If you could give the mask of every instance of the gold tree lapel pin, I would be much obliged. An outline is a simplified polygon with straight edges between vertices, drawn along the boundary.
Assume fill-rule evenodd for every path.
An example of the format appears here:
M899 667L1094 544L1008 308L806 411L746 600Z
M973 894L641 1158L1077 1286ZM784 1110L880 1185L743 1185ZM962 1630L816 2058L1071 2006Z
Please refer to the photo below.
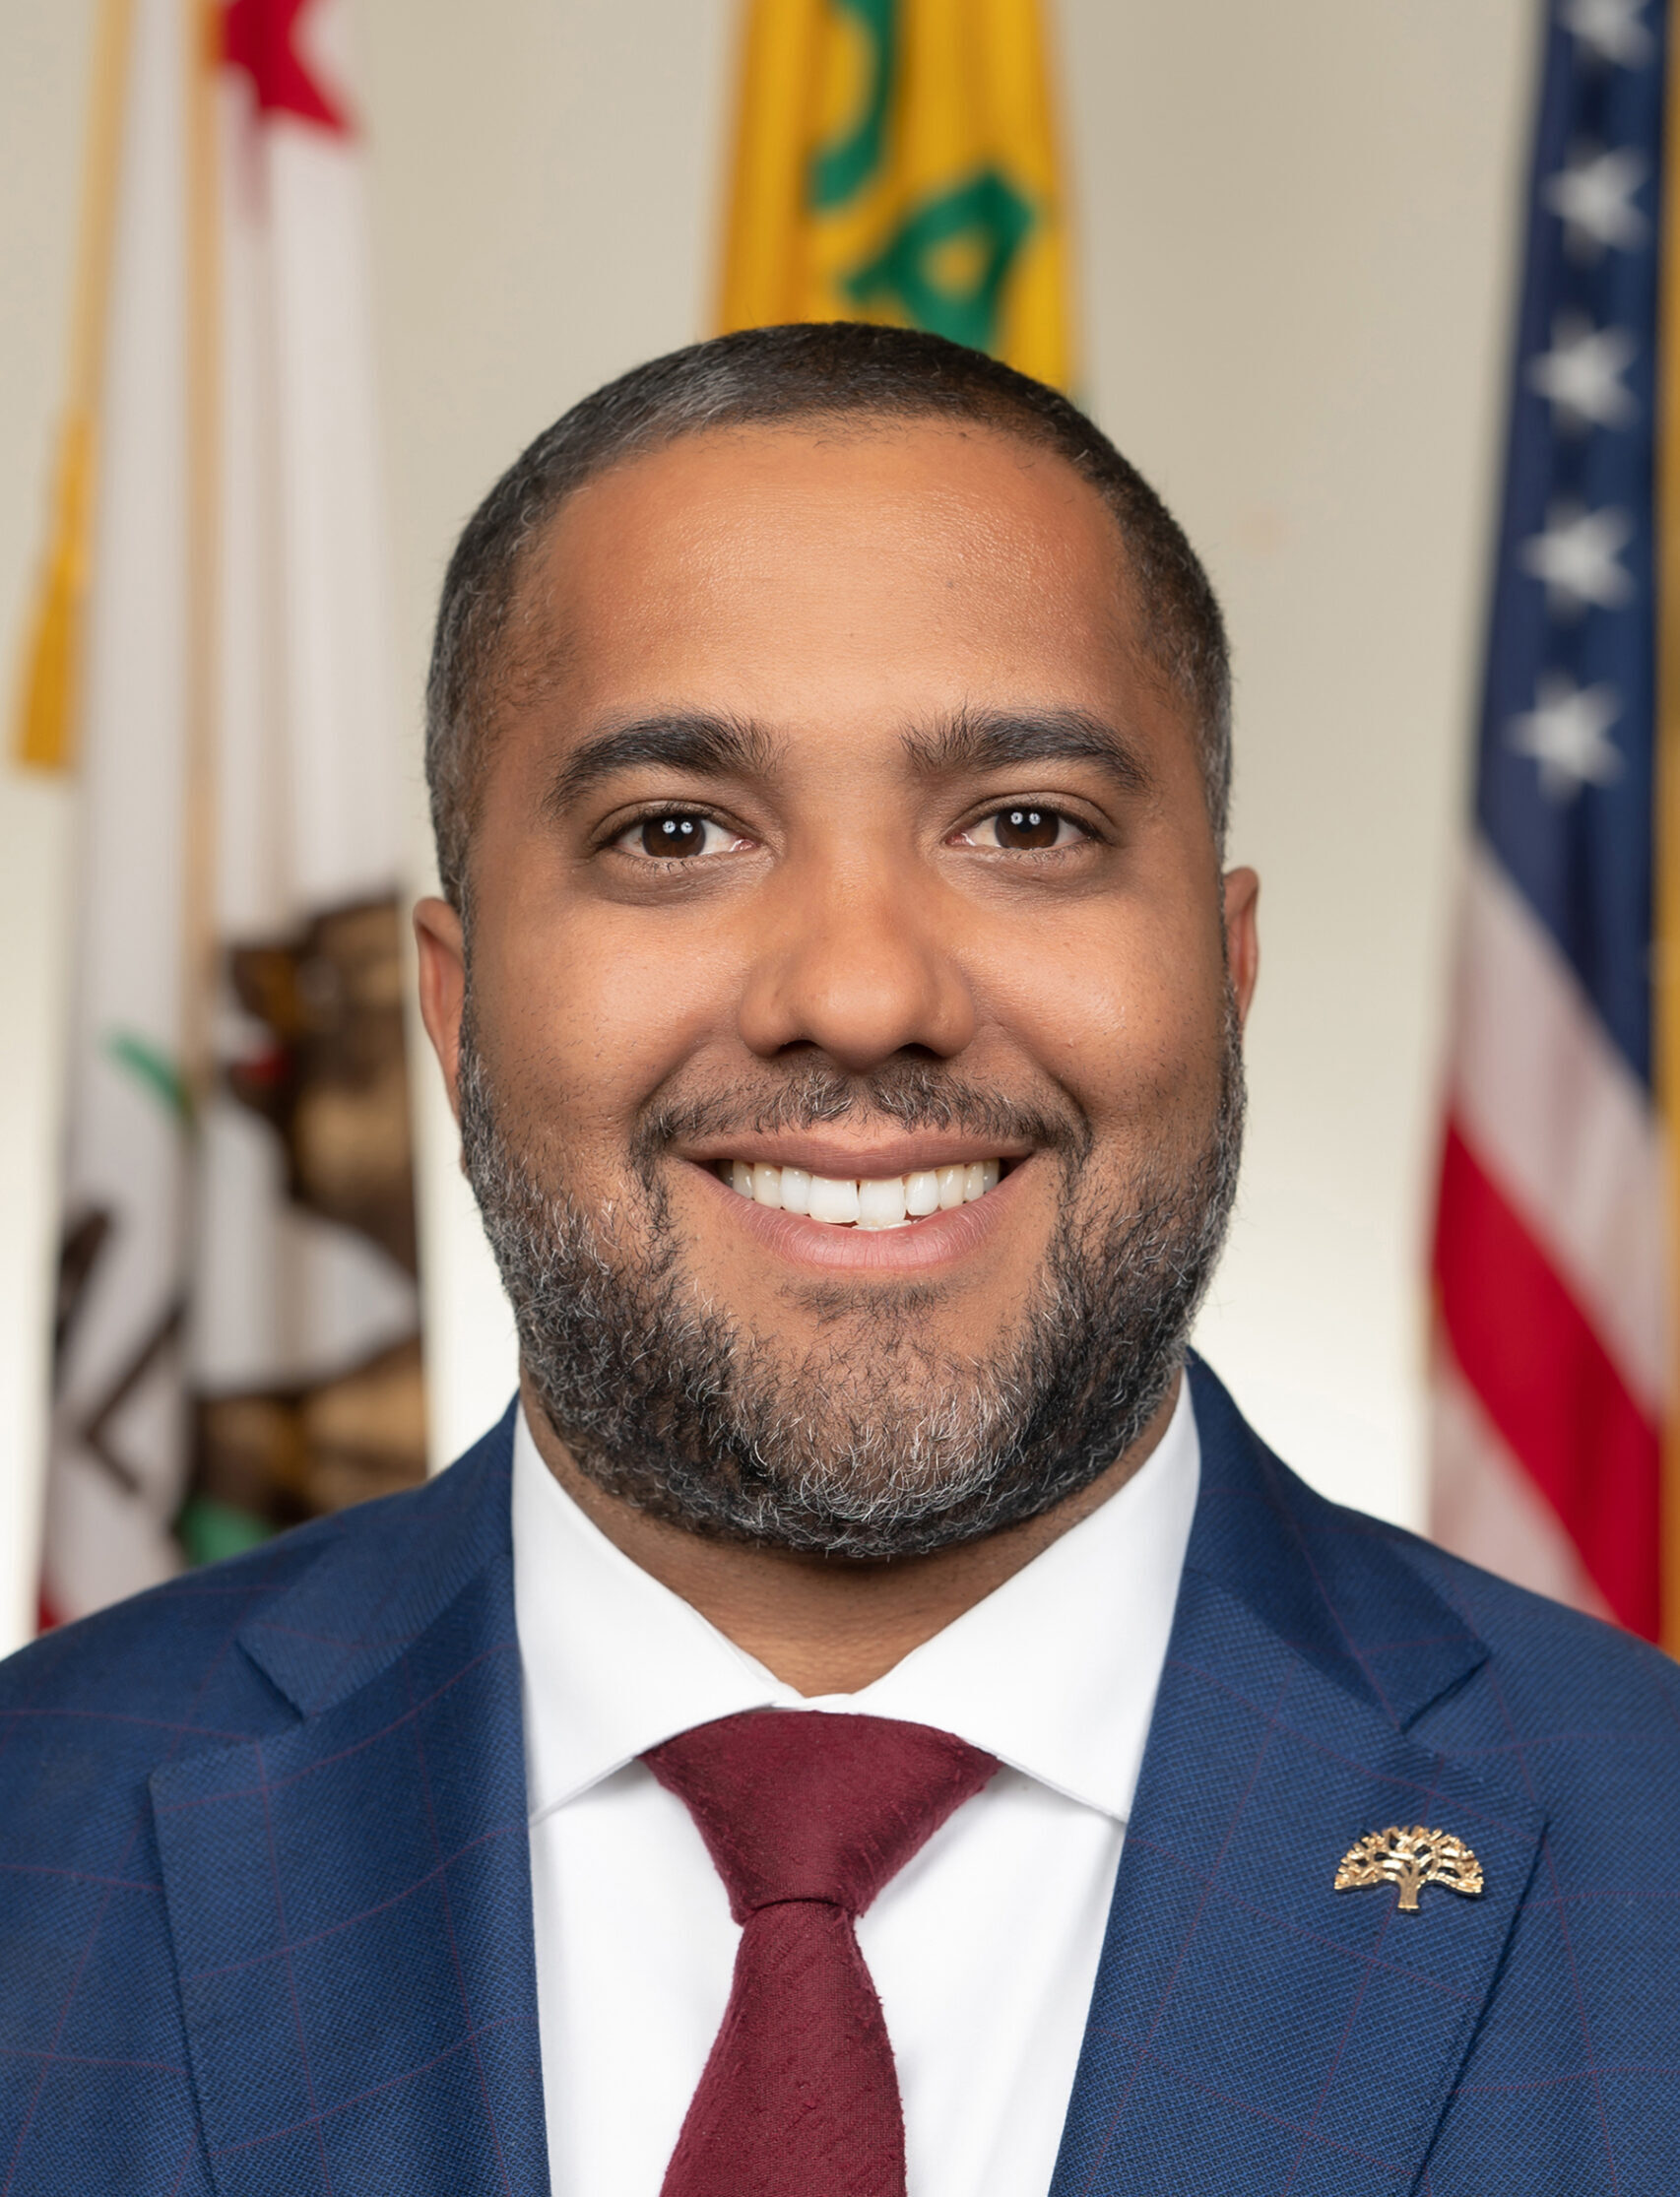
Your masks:
M1391 1826L1364 1837L1342 1858L1333 1881L1336 1892L1393 1884L1398 1887L1397 1908L1403 1912L1419 1912L1419 1895L1424 1885L1439 1884L1466 1897L1480 1896L1484 1886L1483 1871L1475 1854L1459 1838L1435 1828Z

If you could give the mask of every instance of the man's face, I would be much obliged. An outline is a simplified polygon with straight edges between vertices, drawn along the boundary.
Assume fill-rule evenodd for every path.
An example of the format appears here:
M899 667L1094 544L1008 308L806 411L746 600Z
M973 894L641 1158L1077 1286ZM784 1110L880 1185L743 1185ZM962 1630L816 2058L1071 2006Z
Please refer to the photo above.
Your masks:
M685 1506L623 1450L724 1447L767 1483L710 1524L795 1540L776 1496L875 1516L883 1488L968 1534L1003 1519L996 1487L1024 1414L1091 1415L1085 1446L1133 1439L1168 1382L1188 1301L1213 1256L1235 1157L1230 1008L1245 1009L1255 966L1252 876L1220 879L1186 705L1146 657L1114 520L1068 466L989 430L916 426L749 429L690 438L597 479L568 501L526 570L502 723L489 752L472 856L467 1153L520 1313L528 1377L582 1468L676 1517ZM427 1019L459 1104L465 972L450 911L429 902L420 921ZM1108 1344L1073 1327L1120 1318L1161 1329L1100 1374L1135 1395L1080 1400L1068 1344L1095 1365ZM811 1530L809 1544L883 1549L897 1542ZM645 1378L663 1400L652 1420L627 1394ZM1042 1469L1028 1509L1066 1490ZM678 1427L684 1395L713 1425Z

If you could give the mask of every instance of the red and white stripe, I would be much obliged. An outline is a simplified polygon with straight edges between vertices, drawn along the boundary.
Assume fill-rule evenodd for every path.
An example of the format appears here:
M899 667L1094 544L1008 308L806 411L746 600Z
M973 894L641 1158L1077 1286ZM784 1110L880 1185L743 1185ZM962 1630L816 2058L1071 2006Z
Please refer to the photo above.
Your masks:
M1432 1529L1444 1544L1521 1583L1653 1637L1657 1631L1659 1431L1667 1404L1664 1157L1648 1093L1610 1043L1580 982L1490 850L1473 849L1462 913L1448 1119L1434 1263L1439 1308Z

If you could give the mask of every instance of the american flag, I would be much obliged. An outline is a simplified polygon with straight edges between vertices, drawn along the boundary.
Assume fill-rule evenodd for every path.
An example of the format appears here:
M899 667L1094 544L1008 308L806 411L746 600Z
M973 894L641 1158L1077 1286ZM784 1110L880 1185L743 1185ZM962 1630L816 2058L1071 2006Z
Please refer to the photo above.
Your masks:
M1526 1583L1657 1639L1680 1619L1662 1584L1664 1427L1675 1382L1669 1271L1673 1235L1657 1073L1668 1023L1656 1014L1661 890L1655 834L1664 793L1658 573L1666 11L1661 0L1558 0L1548 11L1502 509L1477 755L1434 1258L1437 1313L1433 1529L1450 1547Z

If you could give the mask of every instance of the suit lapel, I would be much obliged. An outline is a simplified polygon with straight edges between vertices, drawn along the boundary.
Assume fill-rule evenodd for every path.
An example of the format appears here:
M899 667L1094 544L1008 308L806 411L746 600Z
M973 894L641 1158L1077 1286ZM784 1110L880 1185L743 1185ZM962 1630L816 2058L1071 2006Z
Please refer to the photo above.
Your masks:
M195 1756L155 1776L153 1798L189 2049L219 2197L373 2196L526 2197L548 2192L536 2006L521 1719L508 1523L509 1422L436 1483L359 1519L354 1513L324 1557L240 1639L301 1719L279 1736Z
M1220 2187L1289 2191L1293 2197L1389 2197L1412 2186L1481 2011L1537 1854L1541 1818L1495 1756L1468 1772L1412 1734L1436 1700L1478 1681L1484 1648L1375 1527L1316 1499L1262 1450L1209 1374L1193 1374L1203 1481L1171 1646L1123 1859L1053 2195ZM436 1483L344 1525L330 1549L240 1640L299 1718L280 1736L202 1753L157 1774L152 1790L191 2060L219 2197L544 2196L548 2192L508 1515L511 1419ZM1390 1823L1438 1825L1468 1840L1486 1874L1479 1900L1426 1890L1417 1915L1399 1915L1388 1892L1332 1892L1335 1863L1358 1837Z
M1203 1480L1169 1654L1126 1845L1053 2194L1219 2188L1288 2191L1294 2197L1390 2197L1413 2186L1484 2003L1536 1859L1542 1822L1514 1774L1491 1758L1471 1773L1409 1734L1435 1701L1477 1680L1486 1649L1399 1555L1383 1529L1320 1501L1263 1452L1213 1378L1198 1366L1193 1375ZM1361 1836L1391 1824L1439 1826L1465 1839L1484 1866L1480 1898L1426 1888L1416 1914L1399 1914L1391 1890L1333 1891L1337 1861Z

